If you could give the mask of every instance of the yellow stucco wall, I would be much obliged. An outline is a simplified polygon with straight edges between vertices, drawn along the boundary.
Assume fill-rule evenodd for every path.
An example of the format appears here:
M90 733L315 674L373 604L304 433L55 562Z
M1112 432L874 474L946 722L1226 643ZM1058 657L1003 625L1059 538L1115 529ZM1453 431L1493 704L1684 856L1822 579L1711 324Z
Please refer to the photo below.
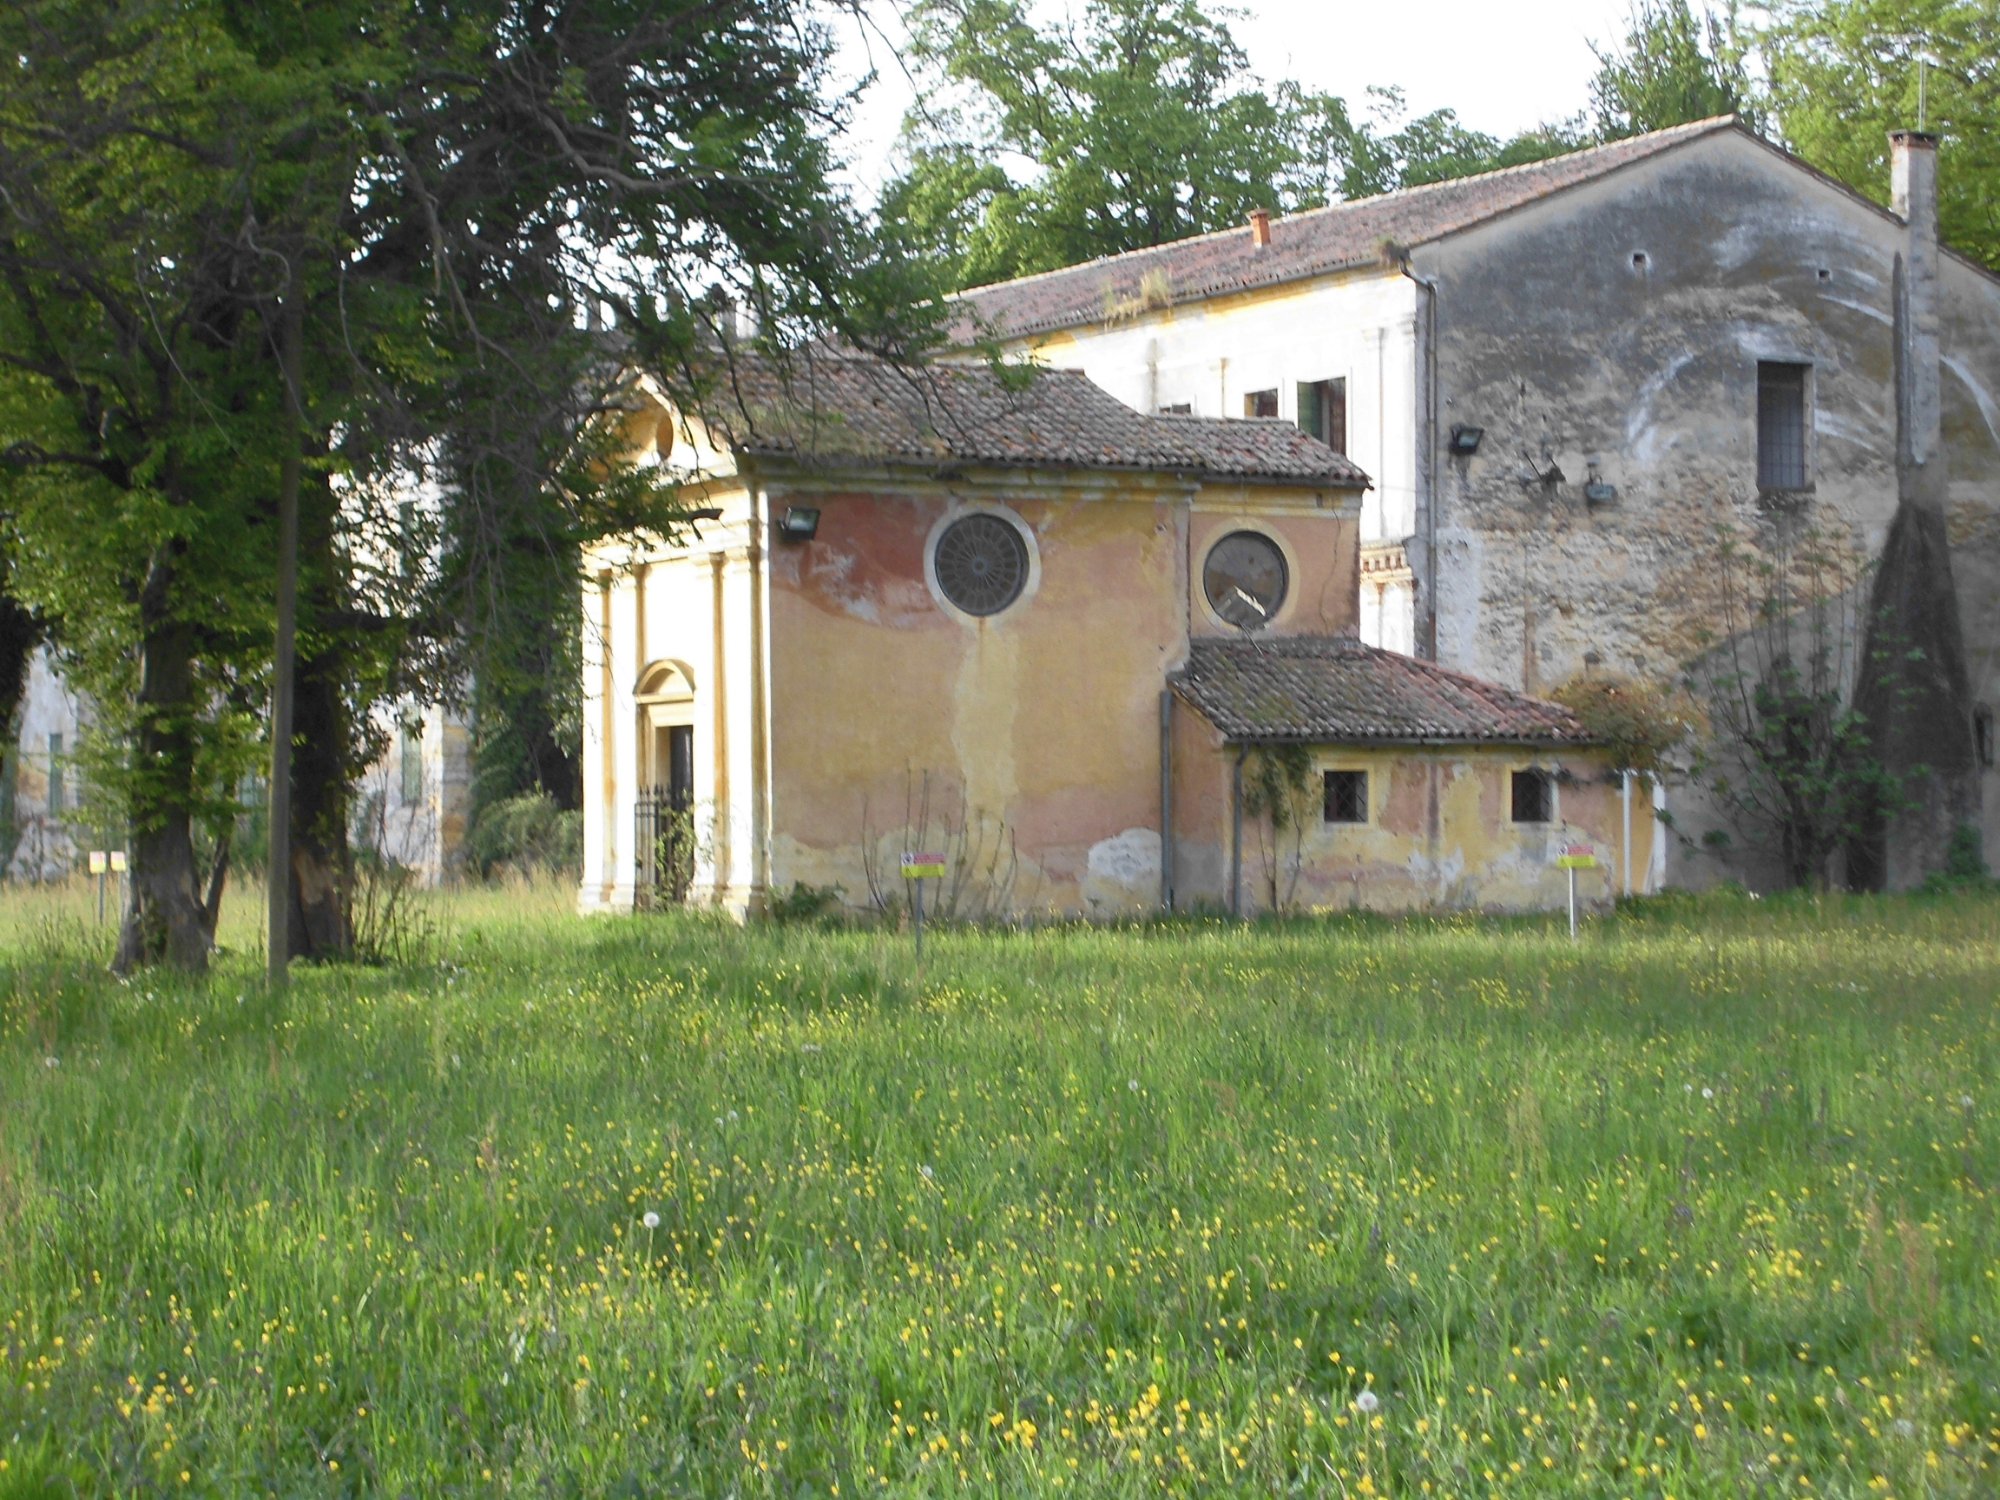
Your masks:
M813 543L777 546L772 557L773 885L839 885L854 903L885 890L901 896L895 856L908 847L943 849L954 858L959 909L1106 914L1154 907L1160 897L1159 712L1165 677L1183 659L1189 628L1208 628L1189 591L1209 537L1246 524L1280 534L1297 557L1292 594L1310 606L1287 610L1281 629L1311 633L1353 628L1353 589L1331 581L1355 557L1352 503L1317 510L1311 497L1242 491L1196 500L1178 483L1132 480L1008 494L1007 504L976 491L850 492L815 496L823 515ZM1036 563L1027 594L999 615L969 618L941 599L925 566L937 530L969 509L1008 515L1032 536Z
M1556 753L1498 746L1313 746L1299 835L1273 835L1267 820L1245 817L1241 896L1246 914L1274 908L1403 911L1446 908L1509 911L1553 908L1567 900L1567 874L1555 862L1566 843L1591 843L1602 866L1578 873L1579 902L1602 906L1623 890L1625 849L1621 788L1603 752L1576 749ZM1232 771L1236 752L1186 704L1176 704L1176 894L1179 905L1230 906ZM1510 772L1528 767L1556 773L1556 818L1547 824L1517 824L1511 821ZM1326 824L1321 800L1322 772L1359 771L1367 775L1369 817L1364 824ZM1631 792L1631 866L1634 889L1641 888L1660 832L1652 815L1650 788L1635 780Z

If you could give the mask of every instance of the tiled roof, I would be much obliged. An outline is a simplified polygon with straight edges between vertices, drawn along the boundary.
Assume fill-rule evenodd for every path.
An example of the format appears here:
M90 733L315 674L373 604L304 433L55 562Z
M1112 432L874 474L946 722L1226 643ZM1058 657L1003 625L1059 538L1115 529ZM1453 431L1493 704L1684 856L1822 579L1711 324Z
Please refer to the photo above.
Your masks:
M1175 691L1232 741L1349 742L1482 742L1516 744L1586 744L1592 741L1582 724L1566 709L1431 663L1362 644L1349 637L1196 640L1186 665L1170 679Z
M950 463L1164 472L1326 488L1367 488L1369 478L1349 460L1284 421L1142 415L1074 371L1011 367L1003 374L983 365L934 365L903 368L872 358L811 352L797 355L788 369L745 356L729 361L717 374L701 415L739 451L815 464L857 460L931 468Z
M1743 129L1734 116L1722 116L1634 137L1538 162L1339 204L1271 220L1269 245L1258 247L1247 225L962 293L958 335L970 340L983 322L1002 338L1019 337L1225 293L1272 285L1353 267L1384 264L1386 247L1426 244L1709 134Z

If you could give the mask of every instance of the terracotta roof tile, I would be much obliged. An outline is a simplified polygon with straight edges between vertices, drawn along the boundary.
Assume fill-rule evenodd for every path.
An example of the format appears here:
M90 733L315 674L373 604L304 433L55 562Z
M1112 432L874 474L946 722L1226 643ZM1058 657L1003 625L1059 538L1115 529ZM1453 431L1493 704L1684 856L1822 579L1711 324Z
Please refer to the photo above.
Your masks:
M1722 116L1631 138L1537 162L1272 219L1269 245L1260 248L1244 226L968 291L960 296L959 338L972 339L983 322L1004 339L1104 320L1111 316L1383 262L1385 245L1408 247L1428 243L1711 133L1743 129L1734 116Z
M1567 709L1437 665L1366 645L1348 636L1196 640L1186 665L1169 679L1175 691L1232 741L1348 742L1481 742L1519 744L1588 744L1591 736Z
M856 460L928 467L967 462L1010 466L1190 473L1210 477L1325 488L1366 489L1369 478L1349 460L1284 421L1145 415L1125 405L1076 371L1012 367L1005 377L982 365L936 365L902 368L869 357L804 354L788 369L740 356L719 372L702 415L740 451L818 465Z

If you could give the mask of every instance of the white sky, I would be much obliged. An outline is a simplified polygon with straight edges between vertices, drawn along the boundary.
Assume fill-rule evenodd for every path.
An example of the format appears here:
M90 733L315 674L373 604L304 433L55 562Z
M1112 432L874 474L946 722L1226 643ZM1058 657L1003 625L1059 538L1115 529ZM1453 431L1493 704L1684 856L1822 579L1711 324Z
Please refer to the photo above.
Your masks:
M1440 107L1454 108L1465 125L1501 137L1585 110L1596 62L1589 46L1621 43L1629 25L1632 0L1420 0L1416 3L1341 4L1338 0L1252 0L1226 22L1267 84L1286 77L1345 98L1357 117L1364 113L1370 83L1403 88L1412 117ZM867 35L851 20L840 20L836 31L844 38L851 77L862 73L872 52L881 77L864 98L846 149L853 183L870 197L889 174L889 151L913 92L880 34ZM869 13L883 34L899 36L894 0L870 0Z

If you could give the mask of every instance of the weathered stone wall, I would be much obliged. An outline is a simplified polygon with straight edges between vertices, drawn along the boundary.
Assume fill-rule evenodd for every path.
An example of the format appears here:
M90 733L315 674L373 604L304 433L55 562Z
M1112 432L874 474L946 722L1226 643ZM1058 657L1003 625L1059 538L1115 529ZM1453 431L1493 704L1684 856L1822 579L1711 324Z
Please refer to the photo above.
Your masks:
M1892 271L1903 228L1891 217L1741 135L1716 135L1417 253L1417 270L1437 283L1440 433L1458 421L1486 429L1476 456L1439 459L1435 532L1439 660L1527 691L1546 691L1595 662L1642 678L1666 680L1728 632L1728 604L1742 583L1717 561L1722 534L1764 550L1810 526L1861 558L1879 555L1897 504ZM1955 260L1944 273L1944 426L1951 467L1950 520L1975 702L2000 698L2000 526L2000 284ZM1775 502L1757 491L1757 364L1762 359L1810 364L1809 493ZM1683 856L1673 865L1676 880L1714 878L1714 862ZM1992 773L1985 794L1988 845L2000 843ZM1584 493L1589 480L1616 487L1615 498L1595 504ZM1682 792L1676 803L1694 823L1706 814Z

